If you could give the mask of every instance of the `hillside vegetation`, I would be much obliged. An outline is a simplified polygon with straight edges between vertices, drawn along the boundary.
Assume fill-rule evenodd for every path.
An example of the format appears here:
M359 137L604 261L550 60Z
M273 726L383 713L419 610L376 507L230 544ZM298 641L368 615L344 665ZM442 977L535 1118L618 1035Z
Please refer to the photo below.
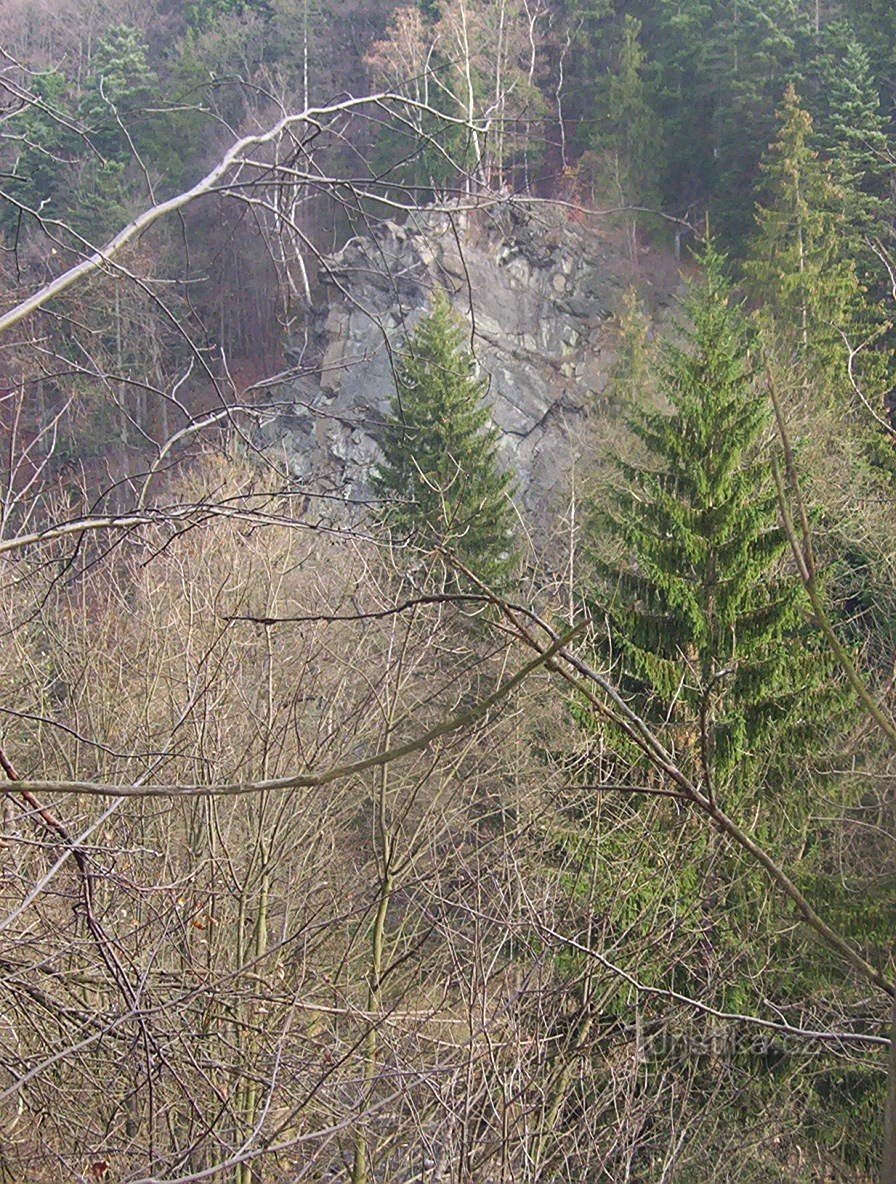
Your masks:
M896 16L886 0L425 0L396 7L376 0L8 0L0 13L0 686L0 846L0 1182L468 1184L892 1184L896 1178L896 1066L891 1047L896 949L894 378ZM592 293L566 292L581 259L543 283L578 309L554 382L573 381L586 327L612 337L615 361L591 407L576 404L574 466L533 516L503 449L477 347L477 291L463 247L539 220L593 232L632 283L612 318ZM316 398L367 359L343 357L331 375L315 352L328 291L356 304L352 259L397 307L422 281L386 265L382 219L393 242L423 205L451 232L458 266L403 323L380 323L395 383L385 416L339 426L381 446L366 487L320 488L270 433L286 411L320 442L345 406ZM656 309L677 272L681 299Z

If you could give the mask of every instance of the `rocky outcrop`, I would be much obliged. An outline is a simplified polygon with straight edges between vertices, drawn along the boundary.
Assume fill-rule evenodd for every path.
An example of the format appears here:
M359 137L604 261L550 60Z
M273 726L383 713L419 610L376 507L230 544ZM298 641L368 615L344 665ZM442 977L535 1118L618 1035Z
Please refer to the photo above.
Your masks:
M612 319L631 276L629 264L606 238L570 222L549 206L508 202L486 214L438 209L420 211L405 223L382 222L368 238L354 238L326 261L320 277L328 293L327 308L316 316L305 339L291 343L291 361L308 368L312 377L291 388L292 410L265 429L265 442L286 455L297 478L308 488L347 501L366 499L370 469L378 455L377 436L394 390L392 370L395 353L441 286L470 326L470 343L482 373L488 376L492 413L501 433L502 460L514 471L520 504L537 519L558 506L567 492L569 467L582 448L588 421L599 410L614 358Z

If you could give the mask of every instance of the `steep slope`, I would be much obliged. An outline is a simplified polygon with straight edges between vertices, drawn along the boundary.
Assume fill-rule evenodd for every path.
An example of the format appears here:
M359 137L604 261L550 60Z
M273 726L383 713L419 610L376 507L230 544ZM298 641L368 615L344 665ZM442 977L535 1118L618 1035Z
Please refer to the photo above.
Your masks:
M563 501L571 462L580 454L601 407L615 355L614 316L626 287L636 280L650 292L655 310L663 309L677 283L677 268L659 253L649 275L636 274L612 236L572 222L548 204L508 202L487 211L424 209L402 224L383 222L367 237L353 239L326 261L320 276L330 294L328 306L317 314L305 338L291 342L289 356L307 375L288 391L294 406L264 431L264 443L286 453L295 474L309 489L352 501L369 497L368 475L378 453L378 433L393 390L392 357L430 302L434 291L442 287L470 326L471 346L489 383L494 418L501 432L501 458L515 472L520 505L539 522Z

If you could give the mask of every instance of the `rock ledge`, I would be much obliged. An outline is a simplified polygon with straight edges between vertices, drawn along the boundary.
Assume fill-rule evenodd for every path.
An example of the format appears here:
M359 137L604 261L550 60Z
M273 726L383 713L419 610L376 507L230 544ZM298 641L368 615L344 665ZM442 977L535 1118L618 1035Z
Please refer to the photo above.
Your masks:
M437 208L421 210L402 224L384 221L368 238L354 238L326 261L319 276L329 292L328 308L314 315L306 339L289 343L289 360L309 368L310 377L289 387L293 408L264 429L262 443L287 456L291 470L307 489L346 502L369 496L368 475L378 456L377 436L394 390L392 357L431 302L433 290L441 286L470 326L472 348L482 372L488 376L493 416L500 430L502 459L515 472L518 498L523 509L538 522L563 504L571 464L582 449L587 419L599 409L614 358L612 319L632 274L628 263L604 237L568 220L550 206L509 201L485 213Z

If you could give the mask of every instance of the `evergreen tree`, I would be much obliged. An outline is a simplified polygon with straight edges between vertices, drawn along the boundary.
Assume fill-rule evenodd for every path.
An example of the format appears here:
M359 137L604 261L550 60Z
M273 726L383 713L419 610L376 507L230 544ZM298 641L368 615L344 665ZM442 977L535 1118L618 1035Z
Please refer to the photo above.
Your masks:
M31 91L37 102L8 117L7 134L18 142L19 148L10 170L0 183L13 201L0 200L0 227L10 229L19 224L19 211L14 202L18 202L47 216L57 215L56 200L59 194L65 192L65 183L71 172L70 162L77 158L78 140L64 119L68 112L68 82L62 73L52 70L34 76L31 82Z
M630 199L645 196L650 191L655 159L656 136L654 119L649 100L649 92L645 76L647 60L641 41L641 22L628 14L624 20L616 70L609 77L607 95L608 141L617 154L619 183L623 195Z
M608 53L608 34L616 19L613 10L613 0L568 0L566 11L571 32L568 59L564 59L564 82L562 102L564 116L575 126L579 148L586 148L592 144L599 125L598 96L604 83L603 75L610 64Z
M194 112L169 114L156 72L149 62L149 51L141 33L131 26L112 26L97 44L79 110L94 149L83 162L76 191L79 230L94 240L109 232L122 219L126 220L133 199L144 200L142 171L134 168L135 151L157 185L156 197L175 190L191 165L189 138L184 136L196 117Z
M715 171L712 220L729 242L740 245L751 230L753 191L760 159L774 129L775 105L787 81L799 77L810 48L810 25L793 0L724 0L719 5L711 43L705 60L716 81L713 152Z
M754 388L746 328L739 310L732 305L719 254L707 251L705 282L691 290L685 308L691 324L684 347L666 347L660 385L671 410L634 410L630 425L643 453L632 462L618 461L621 480L596 515L597 610L606 613L609 644L623 683L693 775L717 785L730 782L735 771L799 745L824 680L824 665L811 652L802 584L783 570L788 541L778 523L777 501L763 444L770 423L767 402Z
M432 312L418 323L397 365L396 391L382 437L383 460L373 475L373 490L384 499L383 520L398 535L427 550L439 547L456 556L489 585L500 586L507 581L514 563L510 474L501 471L497 460L498 434L484 400L488 382L474 375L474 361L464 344L464 328L443 293L436 294Z
M617 481L595 516L595 614L603 617L604 658L633 706L672 752L679 765L816 893L825 884L824 846L809 834L814 784L807 757L816 768L830 750L826 737L840 734L852 716L851 703L820 634L809 620L807 596L791 567L769 463L770 410L753 370L750 328L732 299L720 256L710 248L704 260L706 277L687 296L684 341L665 348L659 383L668 407L634 409L630 424L640 453L617 464ZM666 920L666 942L684 951L671 965L665 949L654 963L649 954L639 963L639 977L708 1001L723 1010L747 1011L758 996L801 1007L835 989L816 948L802 943L797 927L768 909L768 885L743 855L725 846L695 813L641 793L593 809L603 821L582 877L593 875L595 898L604 901L610 934L622 941L637 935L651 951L658 948L657 929ZM760 1061L733 1050L724 1071L739 1075L738 1110L747 1126L789 1098L795 1086ZM684 1066L668 1046L645 1066L645 1079L662 1080ZM636 865L644 878L623 896L613 890L618 876ZM806 1104L802 1122L813 1124L824 1109ZM637 759L635 750L616 743L619 755ZM617 764L606 780L626 782ZM630 1023L638 1021L617 1002L617 1013ZM628 783L643 786L641 766ZM704 1081L712 1089L718 1062Z
M644 6L644 41L650 48L657 75L655 106L662 121L660 140L662 150L659 156L666 209L683 210L705 199L715 174L711 135L719 87L718 77L708 65L708 52L715 26L714 5L706 0L657 0Z
M668 406L634 408L629 422L639 454L617 462L616 480L593 519L594 615L604 618L598 633L612 676L685 772L780 859L799 851L801 873L812 861L804 827L811 811L813 780L805 765L825 758L824 738L849 718L849 700L839 685L821 637L809 622L804 588L789 566L789 544L781 525L768 451L770 410L752 369L750 331L725 282L722 259L711 247L704 258L705 276L687 295L684 340L664 348L659 388ZM594 857L594 875L609 900L609 923L619 935L636 933L652 945L658 916L668 917L668 931L687 953L670 970L666 960L641 962L639 973L733 1010L743 1009L757 988L782 1001L809 997L800 948L765 909L768 886L741 854L725 847L692 811L671 811L666 802L639 795L615 805ZM745 1112L756 1112L769 1101L775 1082L752 1066L742 1100ZM639 886L620 901L612 892L614 870L646 862L653 866ZM636 766L633 774L612 769L611 778L643 785L643 768L634 747L616 740L615 751ZM657 1062L656 1073L677 1072L674 1052ZM686 849L686 861L669 861L667 851Z
M92 62L92 70L81 104L81 112L94 145L104 158L129 162L131 155L131 147L121 125L127 128L139 149L145 139L148 126L145 109L154 97L158 99L158 79L148 60L148 50L141 36L136 29L124 25L111 27L98 44Z
M647 61L641 41L641 21L627 14L623 22L621 43L616 67L608 77L603 103L605 114L604 124L595 139L595 147L608 149L611 155L611 181L616 190L616 199L623 205L653 205L656 201L658 149L657 120L651 106L650 91L646 77ZM632 216L629 223L632 251L635 246L637 218Z
M843 0L844 14L861 39L870 56L872 68L875 78L882 91L882 105L885 110L891 110L896 97L896 9L891 0Z
M841 333L868 319L854 263L849 255L843 190L835 185L813 145L813 125L794 88L788 85L779 115L781 128L763 163L766 199L756 212L757 230L744 271L771 324L774 340L794 349L811 375L815 389L841 381L845 349Z
M245 9L260 11L265 15L269 15L268 6L263 0L188 0L183 14L189 28L195 32L200 32L214 27L220 19Z
M612 375L612 396L615 407L631 407L633 403L643 399L646 392L653 387L654 355L651 339L651 326L650 319L637 289L632 285L624 294L616 320L618 337L616 349L616 359Z
M853 229L858 250L863 236L879 232L886 213L890 171L885 118L881 110L879 94L873 77L868 53L846 22L839 21L824 30L825 52L819 57L816 68L818 86L814 120L814 142L827 163L832 179L844 194L844 216Z

